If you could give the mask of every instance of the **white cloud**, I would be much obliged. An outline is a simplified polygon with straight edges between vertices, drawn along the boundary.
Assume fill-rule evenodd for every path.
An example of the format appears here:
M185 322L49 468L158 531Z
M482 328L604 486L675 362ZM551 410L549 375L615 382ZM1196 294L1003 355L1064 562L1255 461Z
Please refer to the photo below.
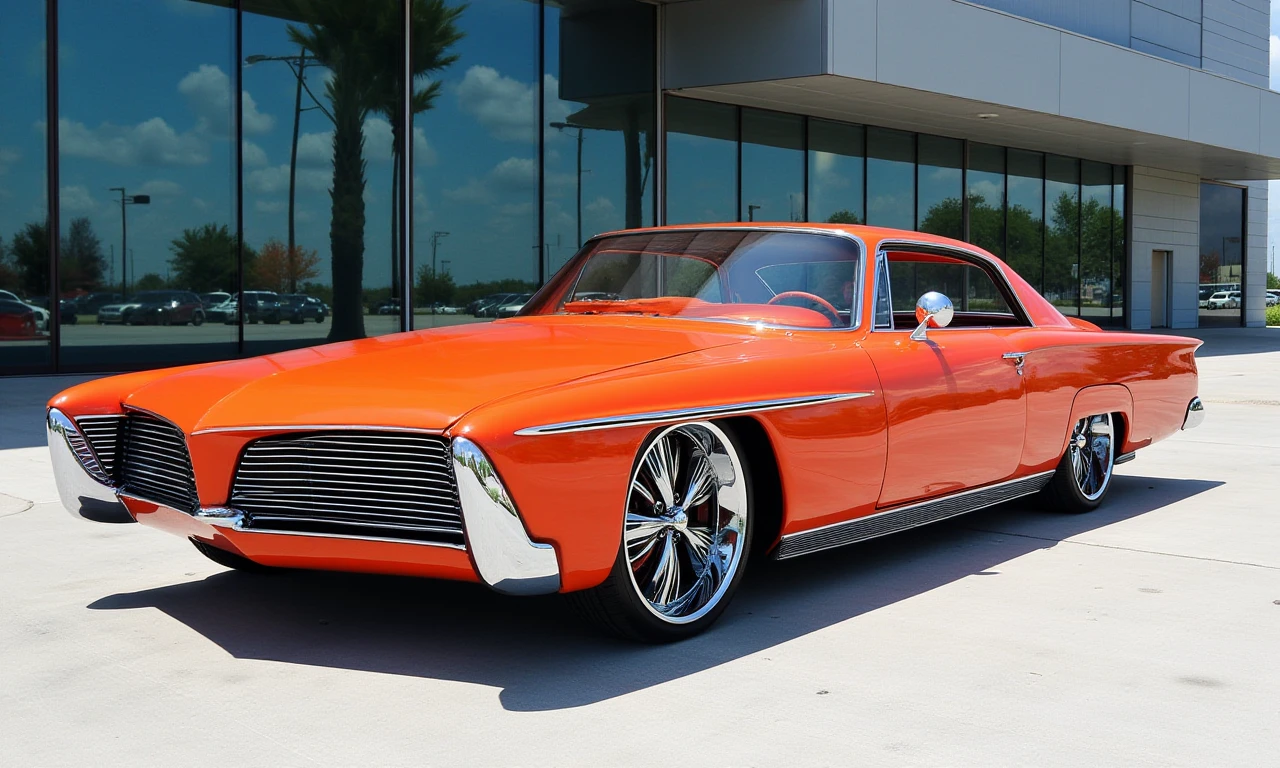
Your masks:
M181 185L172 181L161 179L154 179L146 182L137 189L131 191L141 194L153 195L152 203L155 204L167 200L171 200L182 195L184 191Z
M255 201L254 206L255 211L262 213L274 214L285 211L286 207L286 202L281 200L270 200L260 199Z
M81 185L62 186L59 191L59 198L61 209L64 213L90 213L97 209L98 205L87 188Z
M184 166L204 164L209 160L208 144L199 137L189 133L179 134L160 117L155 117L134 126L119 126L106 122L93 129L80 122L65 118L59 119L59 138L61 151L68 156L102 161L118 165ZM37 123L37 130L43 131L43 123Z
M191 108L198 118L197 130L219 136L228 136L234 131L234 119L231 108L232 83L228 75L215 65L203 64L195 71L189 73L178 83L178 89L188 100ZM274 126L275 120L272 116L259 112L255 101L248 92L242 92L242 115L244 132L248 134L260 134L270 131Z
M242 157L245 166L252 167L261 167L268 165L268 159L266 154L262 147L250 141L245 141L242 148Z
M385 118L368 118L362 127L365 140L364 155L367 161L375 163L390 163L393 141L390 123ZM300 165L321 166L331 166L333 154L332 145L332 131L300 134L298 144L298 160ZM438 158L434 149L428 142L422 127L414 127L414 162L434 166Z
M524 83L501 74L495 69L480 64L469 68L457 88L457 96L460 108L478 121L496 138L503 141L533 142L536 138L536 83ZM564 121L573 110L573 104L558 99L558 80L548 73L543 79L545 119L547 123ZM558 131L548 127L545 132L548 138L558 135Z
M460 188L448 189L443 191L444 196L451 200L459 202L480 204L489 202L491 198L490 190L484 182L477 179L472 179Z
M511 157L502 161L489 171L483 179L471 179L460 187L444 190L445 197L454 201L478 204L492 203L497 195L527 193L532 191L537 179L537 171L535 159L529 158Z
M602 215L612 214L616 209L612 201L605 197L601 196L584 206L584 211L591 214Z
M7 173L9 167L17 163L22 158L22 154L17 150L10 148L0 147L0 175Z
M254 193L267 195L287 192L289 185L289 164L282 164L252 171L247 175L245 183L248 189ZM333 176L328 170L299 168L296 177L297 188L304 191L321 192L328 190Z

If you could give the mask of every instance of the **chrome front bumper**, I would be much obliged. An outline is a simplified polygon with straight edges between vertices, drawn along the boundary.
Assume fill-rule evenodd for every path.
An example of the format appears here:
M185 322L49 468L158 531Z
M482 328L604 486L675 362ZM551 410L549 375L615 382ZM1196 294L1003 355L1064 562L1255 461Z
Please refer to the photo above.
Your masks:
M462 513L467 550L481 580L498 592L515 595L549 594L559 590L561 581L556 552L551 545L531 541L517 511L490 462L478 446L465 438L453 439L453 460ZM63 506L74 516L100 522L130 519L129 513L100 468L92 449L75 422L57 409L49 409L46 426L55 480ZM230 507L205 507L192 514L195 519L226 530L252 534L270 534L274 531L245 527L246 513ZM416 546L420 543L379 540Z
M1202 423L1205 414L1204 407L1198 396L1192 398L1188 405L1181 430L1193 429Z
M71 418L56 409L50 409L46 419L47 437L56 485L62 504L73 516L100 522L129 520L129 513L117 496L116 491L102 475L97 460L86 438Z

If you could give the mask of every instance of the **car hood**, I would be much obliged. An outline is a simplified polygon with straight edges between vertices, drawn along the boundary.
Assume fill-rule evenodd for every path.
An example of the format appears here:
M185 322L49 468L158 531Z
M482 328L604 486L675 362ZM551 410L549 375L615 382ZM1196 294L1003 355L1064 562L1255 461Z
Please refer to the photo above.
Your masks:
M253 359L202 366L156 379L124 399L127 405L153 412L172 421L188 434L206 430L335 425L389 426L446 429L470 410L490 402L608 371L752 339L751 334L733 328L640 319L540 317L421 331L301 349Z

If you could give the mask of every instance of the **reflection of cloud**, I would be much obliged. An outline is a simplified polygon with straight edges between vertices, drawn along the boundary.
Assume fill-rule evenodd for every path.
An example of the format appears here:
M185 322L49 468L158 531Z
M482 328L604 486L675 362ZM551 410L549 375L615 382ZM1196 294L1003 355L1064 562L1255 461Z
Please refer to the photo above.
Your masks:
M62 186L59 191L59 200L62 211L66 213L89 213L97 210L98 204L86 188L82 185Z
M217 136L230 136L234 128L234 117L231 107L232 84L229 77L217 65L203 64L198 70L188 73L178 84L178 91L186 96L193 111L198 117L197 131L207 132ZM245 133L258 134L270 131L274 125L274 117L258 111L255 101L248 92L242 92L242 120Z
M17 150L12 148L0 147L0 175L7 173L9 167L17 163L22 157L21 153Z
M473 178L460 187L444 190L443 194L449 199L461 202L480 204L492 202L497 194L531 194L537 182L537 170L535 160L531 158L510 157L497 164L486 176L483 180Z
M484 182L473 178L461 187L444 190L443 193L446 198L459 202L480 204L488 202L491 197L489 190Z
M600 215L612 214L616 209L612 201L605 197L601 196L584 206L584 211L588 213Z
M815 186L831 189L842 189L850 186L849 178L839 173L841 161L850 159L835 153L815 151L812 154L814 166L814 182Z
M362 128L365 140L364 157L371 162L388 163L392 157L393 138L391 124L383 118L373 117L366 120ZM331 167L333 154L332 143L332 131L300 134L298 144L298 161L300 165L321 166ZM434 165L438 159L434 148L429 144L422 128L415 126L413 151L415 163Z
M265 151L258 145L249 141L243 142L242 154L244 165L250 167L260 167L268 164L268 160Z
M282 164L252 171L246 178L246 187L257 194L273 194L287 191L289 184L289 164ZM333 174L326 170L299 168L296 175L297 189L317 192L328 191Z
M536 138L537 111L536 106L537 83L527 84L501 74L489 66L476 65L469 68L457 88L457 95L460 108L478 121L496 138L503 141L533 142ZM547 123L564 121L572 111L572 105L557 98L558 80L548 73L543 80L545 118ZM548 127L546 134L549 138L559 132Z
M273 200L260 199L255 201L254 206L255 211L262 213L274 214L285 211L286 207L285 201L279 200Z
M169 199L173 199L182 195L184 191L181 185L172 181L161 179L156 179L145 182L134 192L153 196L153 204Z
M976 195L981 196L986 204L992 207L1001 208L1004 194L1004 188L1003 184L994 182L990 180L973 181L973 177L971 173L969 184L969 196Z
M84 124L64 117L59 120L59 138L61 152L71 157L99 160L117 165L154 165L158 166L195 165L206 163L209 159L207 143L199 137L189 133L179 134L160 117L155 117L134 126L118 126L105 122L92 130ZM37 130L43 132L43 121L36 125Z

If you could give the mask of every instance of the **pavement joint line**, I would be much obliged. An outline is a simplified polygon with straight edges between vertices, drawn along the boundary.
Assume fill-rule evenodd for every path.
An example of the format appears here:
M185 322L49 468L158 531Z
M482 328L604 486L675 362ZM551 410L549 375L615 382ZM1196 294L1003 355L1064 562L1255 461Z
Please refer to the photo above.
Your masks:
M1256 563L1190 555L1095 543L1017 533L986 529L966 527L966 530L988 533L998 535L1003 535L1083 546L1138 553L1209 562L1238 565L1280 571L1280 566L1275 566Z

